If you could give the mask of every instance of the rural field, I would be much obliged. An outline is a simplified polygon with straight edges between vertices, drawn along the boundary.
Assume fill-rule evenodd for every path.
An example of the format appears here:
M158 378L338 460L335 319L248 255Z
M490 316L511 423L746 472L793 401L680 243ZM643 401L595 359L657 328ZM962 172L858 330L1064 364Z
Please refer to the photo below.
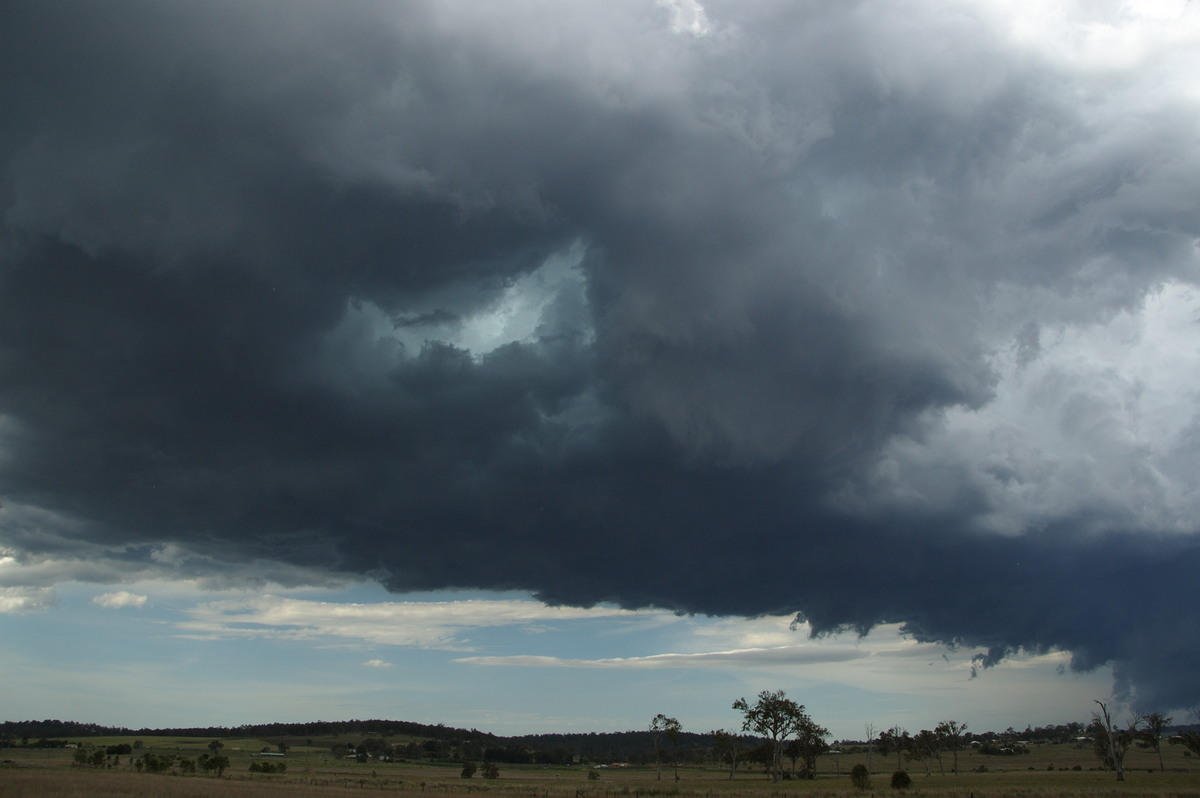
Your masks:
M74 764L74 750L4 749L0 754L0 796L7 798L80 798L96 796L119 798L239 798L243 796L343 796L379 793L397 796L528 798L733 798L858 795L847 775L855 764L867 764L863 751L821 757L817 779L770 782L759 768L739 772L731 782L727 767L690 765L679 769L677 781L672 766L664 762L660 781L655 766L618 767L502 765L498 778L461 778L461 763L359 762L334 756L330 749L346 740L304 740L290 746L286 757L269 757L272 764L287 763L284 774L251 773L250 765L269 760L259 752L276 750L270 742L254 739L224 739L222 752L231 761L223 775L137 772L131 756L121 756L112 767L96 768ZM952 774L950 756L945 757L946 776L933 763L929 774L907 762L913 783L906 795L959 796L976 798L1082 796L1158 796L1200 798L1200 760L1177 746L1163 746L1163 771L1154 752L1148 749L1131 749L1126 761L1126 781L1118 784L1112 772L1099 770L1093 752L1082 744L1032 746L1028 755L998 757L967 750L959 754L959 774ZM196 759L207 751L211 738L143 737L136 752ZM872 755L872 783L868 793L896 795L889 785L895 758ZM78 740L84 747L135 744L135 738L113 737Z

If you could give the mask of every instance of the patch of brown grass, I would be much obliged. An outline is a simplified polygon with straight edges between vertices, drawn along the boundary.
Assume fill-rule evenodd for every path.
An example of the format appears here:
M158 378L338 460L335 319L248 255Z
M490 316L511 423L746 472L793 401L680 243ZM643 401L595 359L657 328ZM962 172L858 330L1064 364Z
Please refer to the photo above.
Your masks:
M418 784L362 774L356 777L321 775L257 779L239 775L218 779L206 776L187 777L73 768L16 767L0 769L0 794L6 798L246 798L346 798L374 793L399 798L633 798L845 798L865 796L920 796L924 798L959 798L969 795L979 798L1140 798L1152 796L1167 798L1200 798L1200 784L1194 774L1165 774L1117 784L1110 774L1072 774L1075 778L1045 779L1045 774L1027 774L1024 779L983 774L954 778L916 777L913 789L903 794L887 789L885 778L877 773L873 791L858 793L847 782L832 779L791 783L747 782L721 790L709 789L717 785L698 781L692 784L650 783L626 786L561 782L552 789L519 781L480 783L439 782Z

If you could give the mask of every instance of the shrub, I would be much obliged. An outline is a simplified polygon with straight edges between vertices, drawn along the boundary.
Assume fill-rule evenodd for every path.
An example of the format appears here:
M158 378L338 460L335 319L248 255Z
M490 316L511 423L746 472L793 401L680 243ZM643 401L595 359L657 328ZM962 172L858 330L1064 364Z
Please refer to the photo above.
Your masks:
M230 764L229 758L222 754L210 755L205 753L200 755L197 761L198 766L205 771L215 771L218 778L222 777L225 770L229 768ZM215 751L220 749L221 746L214 747L210 742L210 749Z
M866 766L862 764L857 764L852 768L850 776L851 780L854 787L860 790L865 790L870 788L870 775Z
M162 756L157 756L151 753L146 753L135 761L135 767L140 771L144 770L147 773L164 773L170 769L174 757Z
M286 772L287 765L283 762L274 763L272 762L252 762L249 767L250 772L270 774L282 774Z
M891 788L898 790L904 790L912 787L912 779L906 771L902 770L896 770L891 777Z
M599 772L594 769L590 769L588 773L588 779L591 781L599 780L600 776Z
M477 766L472 762L466 762L463 767L459 777L465 779L470 779L476 774Z
M486 762L483 767L483 777L487 779L497 779L500 775L500 771L497 764L493 762Z

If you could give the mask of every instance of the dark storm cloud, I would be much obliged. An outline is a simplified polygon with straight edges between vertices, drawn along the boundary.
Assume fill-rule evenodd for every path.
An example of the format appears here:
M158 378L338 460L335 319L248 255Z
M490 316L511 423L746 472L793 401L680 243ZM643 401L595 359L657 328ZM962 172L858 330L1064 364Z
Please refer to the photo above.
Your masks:
M819 631L905 620L915 635L1003 652L1067 647L1081 668L1115 661L1121 685L1158 704L1192 703L1200 640L1176 613L1195 599L1200 548L1189 512L1196 437L1140 442L1125 413L1139 395L1136 381L1072 367L1069 331L1139 312L1160 287L1196 278L1194 102L1129 78L1119 87L1014 41L996 16L855 4L712 5L690 29L668 5L278 4L7 3L0 24L4 238L0 258L0 541L26 560L102 550L134 572L151 557L188 571L250 561L376 578L397 591L455 586L529 589L551 602L653 605L706 613L802 612ZM1029 392L1029 406L1055 435L1036 441L1001 415ZM1163 55L1145 68L1172 74Z

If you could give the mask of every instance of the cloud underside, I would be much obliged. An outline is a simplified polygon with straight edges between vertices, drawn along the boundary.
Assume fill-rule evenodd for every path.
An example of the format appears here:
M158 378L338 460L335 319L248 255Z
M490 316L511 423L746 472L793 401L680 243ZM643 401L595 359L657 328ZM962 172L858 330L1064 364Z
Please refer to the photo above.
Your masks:
M115 13L89 3L6 3L2 12L0 165L0 610L36 609L62 574L111 585L148 576L296 584L370 577L397 591L466 587L526 590L555 605L647 607L712 614L802 613L817 632L903 622L915 637L1005 652L1069 650L1080 669L1107 662L1144 705L1196 703L1200 632L1180 611L1196 602L1200 452L1196 186L1200 179L1195 138L1198 10L1166 1L1146 10L994 3L947 11L940 4L596 3L545 12L522 4L222 3L193 6L144 0Z

